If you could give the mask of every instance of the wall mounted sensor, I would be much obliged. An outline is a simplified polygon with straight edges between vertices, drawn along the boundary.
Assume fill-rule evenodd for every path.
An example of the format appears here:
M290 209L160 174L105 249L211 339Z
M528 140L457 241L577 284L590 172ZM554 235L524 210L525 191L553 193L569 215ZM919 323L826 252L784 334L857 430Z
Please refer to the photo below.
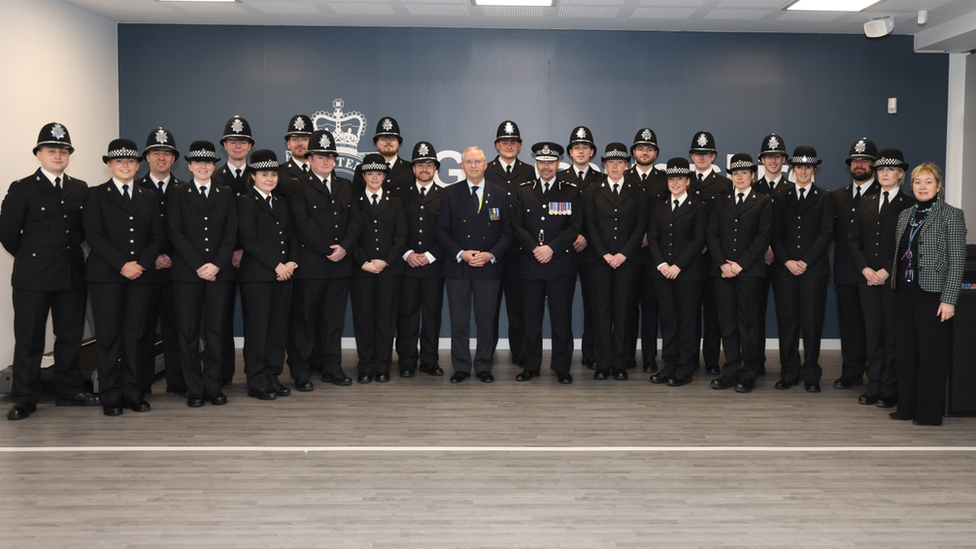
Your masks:
M886 16L884 17L872 19L864 23L864 33L869 38L879 38L887 35L892 32L894 23L892 16Z

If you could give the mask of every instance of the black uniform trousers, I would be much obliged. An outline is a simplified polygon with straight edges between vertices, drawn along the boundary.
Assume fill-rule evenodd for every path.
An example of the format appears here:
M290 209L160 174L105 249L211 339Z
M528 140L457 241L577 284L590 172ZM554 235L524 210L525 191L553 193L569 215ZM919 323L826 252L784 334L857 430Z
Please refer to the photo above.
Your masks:
M444 277L425 278L419 277L404 277L401 286L395 346L400 367L414 369L419 364L437 368L439 360L439 339L443 305Z
M493 350L497 345L499 334L499 323L502 298L504 294L508 325L509 345L514 362L520 365L524 364L525 358L523 350L524 345L522 320L523 316L521 288L519 272L519 265L522 258L517 254L506 254L503 265L503 273L499 288L494 316ZM513 242L512 247L518 247Z
M842 359L842 378L861 379L865 371L866 359L866 344L865 321L859 298L858 285L835 284L835 290L837 301L838 319L841 343Z
M84 390L84 379L79 370L79 355L81 346L87 298L87 291L84 287L75 290L53 291L37 291L12 288L15 342L14 346L12 391L14 399L18 402L38 403L42 391L40 381L42 359L47 320L50 311L55 339L54 346L54 374L56 389L59 395L74 395Z
M176 324L176 315L172 283L168 282L153 284L149 305L149 312L144 339L144 344L140 352L139 370L140 388L147 389L152 385L155 375L155 341L157 322L160 328L165 369L167 387L179 390L185 389L186 385L183 378L179 355L179 339Z
M225 317L225 324L222 331L221 372L222 383L224 384L232 382L236 369L236 348L234 335L235 331L234 322L234 311L240 308L242 311L243 307L238 305L238 300L243 301L243 295L239 290L239 284L235 279L232 283L232 296L230 300L229 312Z
M715 292L715 285L706 281L703 286L700 310L701 314L699 322L696 326L696 341L701 342L701 358L707 366L718 366L720 358L721 346L721 332ZM699 358L696 353L695 360L696 366L700 365Z
M699 325L699 309L703 284L702 280L674 280L666 279L653 279L653 284L656 295L662 335L662 357L664 364L661 374L667 377L672 376L687 380L691 379L695 368L694 359L698 353L698 341L695 337L696 325Z
M898 393L896 366L896 351L894 305L894 291L887 284L880 286L869 286L865 283L858 287L862 309L864 313L867 355L867 374L869 382L866 391L887 399L897 399Z
M523 300L522 306L525 332L525 341L524 348L526 361L525 368L539 376L541 370L543 341L542 330L547 299L551 326L551 368L558 373L569 373L571 365L574 343L572 328L572 306L575 290L575 277L553 280L533 280L523 279L521 288Z
M766 352L766 335L767 315L770 295L772 291L772 277L767 276L763 281L763 288L760 294L760 328L763 335L762 346L762 351L760 359L760 374L765 374Z
M820 382L822 375L822 369L818 362L820 353L822 334L825 312L828 277L824 276L813 277L789 275L772 277L775 296L779 335L779 347L781 359L781 375L784 380L795 380L801 376L805 383ZM802 367L799 352L799 342L802 333L804 353Z
M494 333L492 321L496 318L498 303L497 298L501 281L496 279L447 278L445 281L450 312L452 341L451 346L452 364L455 372L470 373L473 366L475 373L490 372L492 366L493 342ZM473 363L470 350L470 329L472 304L473 302L477 344Z
M628 340L628 347L630 354L627 368L636 367L636 344L639 336L641 343L643 364L654 364L657 354L658 316L658 306L654 286L654 272L658 272L655 266L646 263L639 266L641 271L639 278L638 292L639 312L635 306L629 325L630 329Z
M368 277L352 276L350 282L350 290L356 346L359 360L357 369L360 374L372 374L389 373L391 368L393 347L397 321L398 294L401 290L402 275L388 276L372 275Z
M917 283L909 284L900 279L894 294L895 334L898 359L896 363L897 381L899 390L897 416L906 419L916 419L927 424L941 425L945 406L947 376L952 361L953 319L942 322L936 312L940 304L940 293L922 291Z
M594 359L595 353L593 307L591 300L591 293L590 286L587 276L587 269L585 264L580 261L578 267L583 309L583 332L581 338L583 359Z
M174 297L177 304L177 328L179 335L180 353L184 379L190 395L205 396L219 392L224 382L222 359L224 339L224 328L228 325L227 316L232 315L235 283L231 281L201 281L172 281ZM199 344L201 333L201 316L203 320L204 351L200 353Z
M758 375L758 367L761 354L761 339L766 336L760 331L759 318L760 294L763 288L763 279L757 277L735 278L726 278L714 277L712 280L726 361L722 367L721 378L728 382L753 383Z
M328 279L295 279L293 291L292 326L288 345L290 375L296 380L305 377L311 377L312 369L321 370L324 376L338 376L343 374L341 367L341 340L345 319L346 300L349 293L349 277ZM322 344L321 364L314 363L317 357L314 353L317 338L321 340Z
M146 332L145 327L149 317L149 308L154 285L128 282L88 282L94 318L99 381L99 395L103 404L119 404L139 401L143 397L140 372L141 352L146 345Z
M282 373L286 350L293 289L293 281L253 282L240 282L244 323L244 344L243 355L245 364L244 368L248 389L259 390L271 387L279 382L278 377Z
M608 373L613 371L626 369L632 354L628 346L629 322L635 317L634 313L639 295L640 265L628 265L626 263L615 269L605 264L586 264L590 281L591 301L594 317L595 358L598 370Z

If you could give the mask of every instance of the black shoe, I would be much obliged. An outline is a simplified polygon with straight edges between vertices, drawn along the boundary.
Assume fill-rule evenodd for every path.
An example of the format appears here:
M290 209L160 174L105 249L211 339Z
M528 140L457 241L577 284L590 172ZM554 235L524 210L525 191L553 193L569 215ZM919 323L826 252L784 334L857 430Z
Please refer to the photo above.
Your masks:
M775 384L774 388L778 390L786 390L800 383L800 378L796 378L791 380L786 379L782 379Z
M898 398L890 398L880 397L877 402L876 406L880 408L893 408L897 406L898 402Z
M596 370L596 360L591 357L583 357L582 364L586 369L591 370Z
M314 386L309 377L299 377L295 382L295 390L302 392L309 392L313 390Z
M523 371L517 375L515 379L520 382L529 381L538 375L526 369L523 369Z
M656 364L656 359L651 358L651 361L644 361L643 366L643 373L653 373L657 372L659 368L657 362Z
M878 402L879 398L875 393L867 392L859 396L858 403L862 405L874 405Z
M338 386L348 386L352 384L352 378L348 376L340 370L339 374L333 375L327 374L323 374L320 381L331 383Z
M185 387L172 387L168 386L166 389L166 393L173 394L179 397L184 398L188 397L188 389Z
M270 387L265 387L260 389L248 389L247 396L249 397L267 401L274 400L278 397L274 389Z
M399 377L404 378L410 378L414 377L415 373L414 368L400 368Z
M25 419L35 412L37 408L36 404L29 402L18 402L8 411L7 418L9 420L18 420Z
M721 375L721 369L719 365L715 364L707 364L705 371L706 375Z
M218 392L212 394L208 396L210 403L215 406L225 405L228 401L227 397L220 391L216 391Z
M421 365L419 368L420 371L427 374L431 376L435 376L439 377L444 375L444 371L439 366Z
M187 396L187 403L188 407L204 407L205 398L201 395L191 395L193 394Z
M754 387L754 382L740 382L735 385L735 393L751 393Z
M609 378L608 372L605 370L596 370L593 377L596 380L608 380Z
M613 376L615 380L628 380L629 378L627 373L625 369L620 369L613 371Z
M356 379L357 383L364 384L371 383L373 380L373 376L368 373L364 373L359 375Z
M283 385L279 382L275 382L275 383L271 385L271 388L274 392L276 396L281 397L285 397L290 396L291 390Z
M940 426L943 424L940 422L936 423L932 423L928 422L918 419L914 419L913 421L913 425L920 426Z
M374 376L374 380L379 383L383 383L388 382L390 381L390 377L389 373L385 372L380 372L382 373L379 373Z
M58 395L56 402L56 406L96 406L102 403L101 402L98 396L87 392L83 391L73 395Z
M717 390L724 390L735 386L735 382L728 381L720 377L712 380L710 384L711 388Z
M861 386L863 383L863 376L858 378L842 377L838 379L833 382L833 387L836 389L846 389L850 388L854 386Z
M466 380L470 375L469 373L461 372L455 372L450 378L450 383L460 383Z
M493 376L489 371L485 371L477 374L478 379L483 383L492 383L494 380Z
M574 381L570 373L561 373L557 374L557 383L564 384L570 384Z
M137 412L147 412L151 410L151 406L146 400L142 399L128 403L128 405L132 411Z
M820 384L817 382L806 382L805 385L805 391L809 393L817 393L821 392Z
M894 420L905 421L911 420L914 418L909 417L905 417L901 415L897 412L893 412L889 414L889 418Z
M662 373L656 373L650 377L650 382L653 384L665 384L669 382L670 377Z
M111 403L107 404L103 404L103 414L106 416L121 416L123 413L123 409L120 403Z
M667 380L667 385L671 387L678 387L686 385L690 383L692 379L673 376Z

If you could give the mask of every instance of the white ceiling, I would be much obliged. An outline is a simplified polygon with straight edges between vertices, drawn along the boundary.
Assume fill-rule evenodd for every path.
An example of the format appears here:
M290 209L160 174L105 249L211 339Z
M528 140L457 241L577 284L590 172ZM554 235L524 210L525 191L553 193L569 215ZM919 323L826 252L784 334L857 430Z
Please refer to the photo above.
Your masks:
M923 41L929 51L936 51L950 38L958 38L947 50L964 51L968 46L959 44L958 36L976 30L976 0L884 0L860 13L850 14L805 12L788 12L783 9L794 0L556 0L556 6L548 8L476 7L471 0L240 0L232 4L159 2L155 0L64 0L120 23L346 26L372 26L616 30L759 32L861 33L864 22L872 18L891 15L895 21L894 33L916 35L916 45ZM917 11L928 9L928 24L923 28L916 24ZM921 39L928 33L933 39Z

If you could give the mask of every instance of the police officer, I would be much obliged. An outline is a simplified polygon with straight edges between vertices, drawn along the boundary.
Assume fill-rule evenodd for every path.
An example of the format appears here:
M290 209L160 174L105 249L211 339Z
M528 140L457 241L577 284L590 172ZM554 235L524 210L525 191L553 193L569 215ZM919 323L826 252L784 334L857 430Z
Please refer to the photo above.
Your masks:
M578 236L582 223L581 196L576 184L557 179L558 162L564 148L555 143L543 142L531 146L540 178L521 184L516 196L512 221L513 235L520 245L521 253L519 273L522 287L525 338L524 345L526 364L522 372L516 376L516 381L528 381L540 375L542 356L542 329L545 305L548 300L551 325L552 350L551 367L556 373L558 382L564 384L572 383L570 371L574 343L572 329L572 307L577 269L577 255L572 246Z
M13 256L12 291L14 318L13 397L15 403L6 416L10 421L30 417L41 397L40 364L44 349L47 318L50 310L55 335L53 368L58 397L56 405L100 405L99 398L84 390L84 380L78 368L87 295L81 243L85 240L82 219L87 184L64 173L73 149L67 129L61 123L53 122L42 126L33 153L41 165L33 174L11 184L0 208L0 243Z
M755 191L769 196L775 200L776 195L781 191L789 188L789 184L783 184L785 178L782 169L787 157L784 138L774 133L766 136L762 141L758 157L764 168L764 175L752 186ZM767 314L772 276L767 276L764 280L765 289L761 292L760 315L761 333L765 335L762 342L763 350L759 370L759 375L764 375L766 358L765 351L766 318ZM767 265L771 265L773 261L773 251L771 246L767 249L764 260Z
M377 148L377 152L382 155L389 168L384 184L384 190L395 194L402 187L408 186L414 183L414 179L410 163L398 156L399 149L403 140L398 123L394 118L388 116L380 119L377 123L373 140ZM361 168L357 167L352 181L357 193L362 191L366 185Z
M290 183L300 178L307 176L309 169L305 156L308 148L309 138L314 128L311 120L306 114L296 114L290 119L284 139L291 156L289 160L281 165L281 169L275 191L279 196L286 197L286 189Z

